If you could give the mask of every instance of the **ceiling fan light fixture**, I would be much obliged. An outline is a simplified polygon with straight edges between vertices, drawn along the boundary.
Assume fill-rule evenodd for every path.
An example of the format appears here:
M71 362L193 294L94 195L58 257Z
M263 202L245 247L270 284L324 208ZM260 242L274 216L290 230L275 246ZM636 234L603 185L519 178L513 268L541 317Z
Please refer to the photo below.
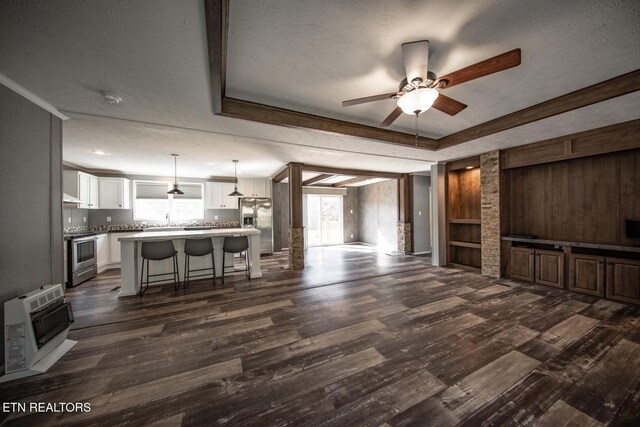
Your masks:
M400 107L404 113L412 115L423 113L431 107L437 98L439 94L437 90L430 88L419 88L409 92L400 97L397 102L398 107Z

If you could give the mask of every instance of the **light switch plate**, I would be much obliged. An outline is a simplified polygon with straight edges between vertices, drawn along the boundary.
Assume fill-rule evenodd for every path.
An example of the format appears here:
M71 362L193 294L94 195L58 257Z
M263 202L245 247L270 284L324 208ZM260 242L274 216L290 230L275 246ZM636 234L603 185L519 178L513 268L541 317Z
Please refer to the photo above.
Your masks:
M83 222L87 222L87 218L85 217L83 217Z
M214 217L215 220L218 220L219 218L218 214L217 216L216 214Z
M70 217L68 217L68 223L70 224L72 220L72 218Z
M107 216L106 219L107 222L111 222L111 217L109 216Z

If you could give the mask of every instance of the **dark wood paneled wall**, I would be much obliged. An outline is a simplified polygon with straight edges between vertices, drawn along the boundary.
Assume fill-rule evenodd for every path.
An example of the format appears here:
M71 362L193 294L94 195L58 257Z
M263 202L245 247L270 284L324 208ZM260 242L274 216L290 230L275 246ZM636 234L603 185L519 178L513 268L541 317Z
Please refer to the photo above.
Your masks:
M624 244L634 243L626 238L624 220L630 218L640 218L640 149L618 153L587 157L507 170L510 233L533 234L541 238L599 243Z
M480 219L481 215L480 202L480 168L476 168L468 170L460 170L448 172L448 198L447 209L449 219Z

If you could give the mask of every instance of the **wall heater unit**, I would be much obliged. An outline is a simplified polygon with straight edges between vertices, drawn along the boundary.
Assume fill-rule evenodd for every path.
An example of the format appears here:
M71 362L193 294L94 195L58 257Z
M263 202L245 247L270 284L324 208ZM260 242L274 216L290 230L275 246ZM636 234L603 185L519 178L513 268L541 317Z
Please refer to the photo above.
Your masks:
M74 320L71 304L64 301L64 294L62 284L44 286L36 290L4 303L5 331L5 375L0 378L0 383L45 372L78 342L66 339L70 326Z

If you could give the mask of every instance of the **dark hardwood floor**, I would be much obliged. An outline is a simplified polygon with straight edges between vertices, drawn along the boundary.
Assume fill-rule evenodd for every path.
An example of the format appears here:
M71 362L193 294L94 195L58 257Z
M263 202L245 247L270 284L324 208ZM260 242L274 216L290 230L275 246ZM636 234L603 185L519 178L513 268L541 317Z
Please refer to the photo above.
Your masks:
M345 426L358 425L418 426L537 425L561 426L640 425L640 308L555 289L491 279L466 271L431 267L428 257L388 256L359 245L309 249L304 272L286 271L286 254L263 258L264 277L248 282L241 273L214 287L210 281L192 282L188 289L175 292L171 286L153 287L142 297L117 298L119 271L111 270L67 292L77 318L69 337L80 342L46 374L0 385L1 401L40 402L89 402L90 413L11 414L5 421L10 425L229 425L254 426L317 425Z

